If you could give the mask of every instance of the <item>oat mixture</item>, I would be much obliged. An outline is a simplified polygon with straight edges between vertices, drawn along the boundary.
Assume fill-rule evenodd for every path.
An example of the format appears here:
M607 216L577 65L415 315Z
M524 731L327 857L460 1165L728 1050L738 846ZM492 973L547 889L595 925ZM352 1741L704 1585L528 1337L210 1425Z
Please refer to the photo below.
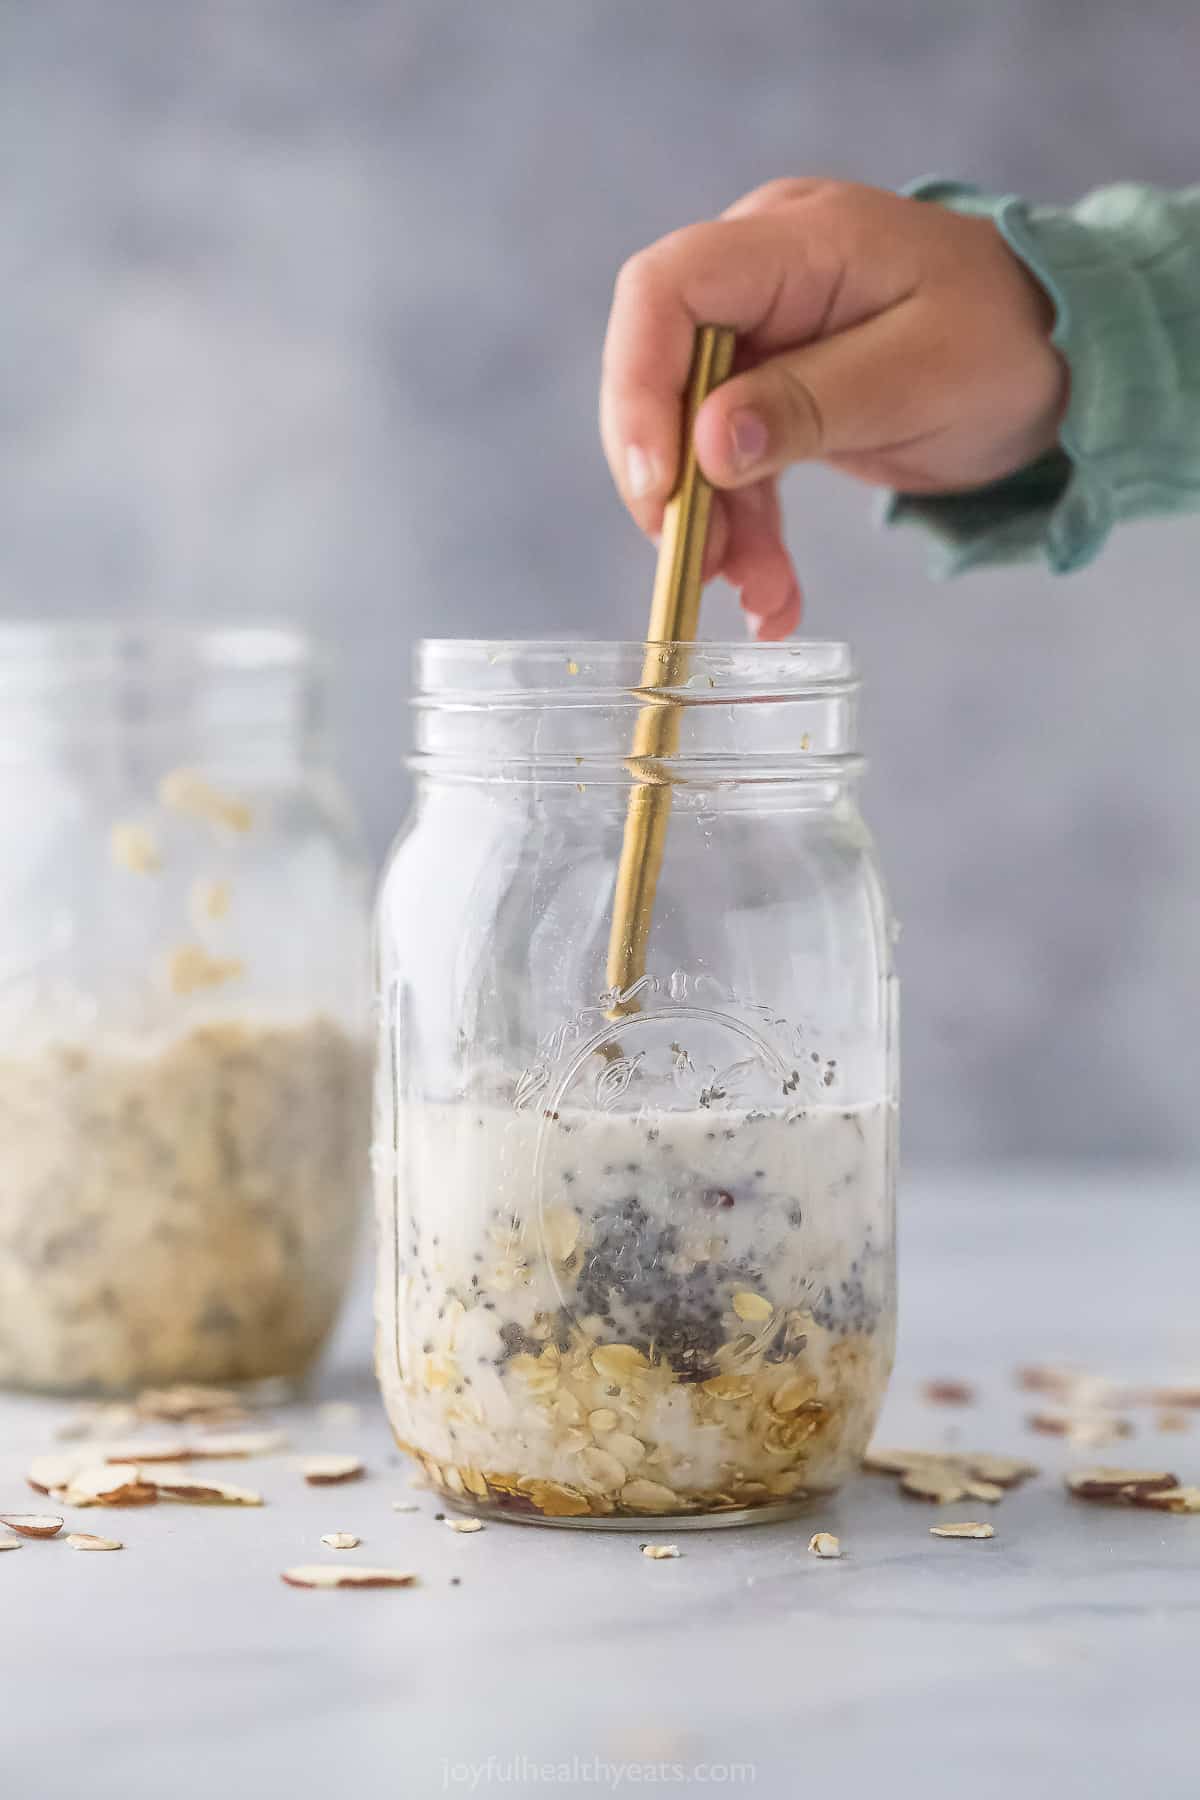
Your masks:
M332 1326L352 1257L369 1109L367 1058L360 1045L329 1020L315 1019L290 1025L219 1021L136 1047L58 1044L23 1052L0 1052L0 1383L44 1390L106 1392L183 1380L226 1382L302 1373Z
M548 1518L629 1517L777 1508L835 1490L865 1450L890 1371L894 1333L891 1288L890 1105L812 1106L774 1113L719 1110L533 1113L466 1103L402 1108L392 1149L376 1149L379 1222L378 1362L382 1388L397 1437L421 1462L431 1482L461 1505Z

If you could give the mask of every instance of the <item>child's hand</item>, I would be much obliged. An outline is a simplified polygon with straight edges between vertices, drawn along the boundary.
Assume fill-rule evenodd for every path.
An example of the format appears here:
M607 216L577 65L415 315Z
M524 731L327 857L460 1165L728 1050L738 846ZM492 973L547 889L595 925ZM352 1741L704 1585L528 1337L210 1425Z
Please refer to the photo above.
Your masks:
M970 490L1011 472L1053 446L1067 398L1067 370L1051 344L1052 304L990 223L865 186L818 180L780 180L738 201L721 219L679 230L631 258L618 277L605 348L600 427L615 482L640 527L655 535L675 477L684 389L697 323L731 324L739 334L739 372L707 399L696 422L696 447L703 471L724 493L714 500L707 567L738 587L752 632L764 640L784 637L800 619L800 590L783 540L775 476L791 463L816 458L869 482L912 493Z

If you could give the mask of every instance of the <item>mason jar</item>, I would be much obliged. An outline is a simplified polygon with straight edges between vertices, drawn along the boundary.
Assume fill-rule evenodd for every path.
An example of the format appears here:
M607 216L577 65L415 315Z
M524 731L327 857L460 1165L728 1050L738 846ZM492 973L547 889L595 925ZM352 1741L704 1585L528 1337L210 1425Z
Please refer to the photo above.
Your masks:
M359 838L346 800L328 767L322 660L301 634L274 629L187 630L146 625L0 625L0 1383L55 1392L115 1392L177 1382L231 1383L304 1373L330 1331L345 1289L367 1177L369 1122L369 903Z
M880 1407L894 1351L895 1006L888 909L870 837L859 811L855 665L844 644L660 646L665 681L646 687L643 644L438 642L425 643L417 659L415 803L384 878L377 920L379 1019L374 1167L378 1228L377 1369L395 1435L450 1504L477 1514L587 1527L736 1523L789 1515L832 1493L859 1462ZM613 986L613 918L631 819L652 785L666 793L665 829L637 979ZM647 707L672 708L673 730L657 758L630 754Z

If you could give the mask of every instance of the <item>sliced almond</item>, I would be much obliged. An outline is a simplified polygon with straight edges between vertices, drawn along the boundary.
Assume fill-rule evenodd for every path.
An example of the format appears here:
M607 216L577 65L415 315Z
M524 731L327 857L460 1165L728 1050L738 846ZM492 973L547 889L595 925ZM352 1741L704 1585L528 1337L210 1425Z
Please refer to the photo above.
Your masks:
M746 1322L763 1322L770 1318L774 1311L773 1303L764 1296L749 1290L738 1290L732 1297L731 1306L737 1317Z
M159 783L158 798L164 807L199 820L239 833L249 832L253 823L253 811L244 801L217 788L197 769L180 768L166 774Z
M981 1540L995 1537L995 1528L989 1523L959 1522L938 1525L930 1528L930 1534L940 1538L969 1539Z
M652 1560L666 1560L679 1558L680 1552L676 1544L654 1543L643 1543L640 1548L643 1556Z
M1128 1496L1134 1505L1177 1513L1200 1513L1200 1486L1192 1485L1132 1493Z
M960 1454L954 1459L970 1476L1007 1488L1015 1486L1039 1473L1037 1466L1023 1459L988 1453L970 1452Z
M614 1343L598 1346L592 1353L591 1360L595 1370L604 1380L619 1385L628 1383L636 1373L649 1367L648 1358L633 1345Z
M543 1215L541 1221L543 1242L548 1256L554 1262L565 1262L575 1250L580 1234L581 1223L577 1214L569 1208L561 1206L548 1209Z
M1087 1499L1101 1499L1140 1498L1149 1493L1179 1487L1178 1477L1168 1472L1130 1469L1102 1466L1072 1472L1066 1476L1066 1486L1074 1496Z
M361 1541L359 1537L352 1533L344 1532L334 1532L322 1535L320 1540L322 1544L329 1548L337 1550L347 1550L357 1548Z
M770 1399L770 1409L777 1414L784 1415L798 1410L813 1397L814 1384L810 1378L794 1376L787 1379L775 1390Z
M1191 1428L1191 1417L1185 1412L1173 1410L1167 1410L1157 1415L1154 1424L1157 1431L1167 1433L1183 1432Z
M23 1539L19 1536L6 1533L0 1533L0 1552L8 1550L15 1550L23 1547Z
M735 1401L746 1399L753 1393L753 1385L746 1376L729 1373L724 1373L707 1379L700 1384L702 1392L714 1398Z
M256 1491L230 1483L202 1480L183 1471L173 1471L168 1479L157 1473L153 1478L159 1495L166 1500L188 1503L256 1507L264 1505L263 1496Z
M444 1521L448 1528L452 1531L459 1534L471 1534L481 1531L484 1527L482 1519L471 1517L448 1519Z
M307 1458L303 1466L304 1480L311 1485L334 1485L359 1479L365 1475L365 1466L359 1458L348 1455L325 1455Z
M107 1446L102 1452L104 1461L111 1464L178 1463L187 1460L190 1454L186 1441L163 1438L140 1441L132 1439Z
M624 1464L607 1449L595 1446L581 1450L580 1463L587 1476L604 1491L614 1491L625 1484L628 1472Z
M75 1474L87 1465L87 1457L81 1453L68 1453L44 1454L33 1459L26 1474L27 1484L37 1492L45 1494L67 1486Z
M213 957L201 944L187 943L177 946L169 955L167 961L167 979L172 993L178 996L187 996L206 988L219 986L242 977L245 967L241 959Z
M669 1487L646 1478L638 1478L626 1484L620 1491L620 1499L623 1505L632 1510L654 1513L665 1513L680 1510L678 1497Z
M536 1479L521 1483L521 1491L526 1494L536 1508L548 1517L560 1517L583 1516L591 1510L587 1497L577 1489L557 1482Z
M1073 1413L1042 1410L1025 1416L1028 1428L1043 1435L1061 1436L1076 1444L1098 1447L1133 1434L1132 1422L1120 1416L1104 1413Z
M420 1511L418 1505L398 1501L392 1501L392 1510L401 1514L414 1514Z
M0 1525L22 1536L30 1538L49 1538L57 1535L62 1528L64 1521L61 1516L34 1514L9 1514L0 1516Z
M589 1412L587 1422L593 1433L602 1434L613 1430L619 1425L619 1416L615 1411L609 1408L600 1408Z
M930 1404L955 1406L970 1405L976 1398L976 1392L973 1386L961 1380L947 1379L936 1379L924 1383L921 1390L922 1397Z
M125 1547L121 1541L90 1533L74 1532L67 1535L65 1542L75 1551L114 1551L121 1550Z
M288 1441L285 1432L273 1430L260 1432L245 1432L222 1435L213 1434L196 1438L188 1445L183 1460L212 1460L241 1459L277 1453L287 1448ZM144 1455L139 1455L138 1460L145 1460Z
M102 1505L115 1506L152 1503L157 1496L154 1485L146 1481L136 1465L127 1463L97 1465L78 1469L65 1486L54 1490L55 1495L71 1505L80 1506Z
M1193 1409L1200 1408L1200 1384L1160 1387L1152 1389L1144 1398L1154 1405L1170 1409L1175 1408Z
M169 1388L148 1388L140 1391L135 1403L138 1414L142 1417L177 1423L206 1416L240 1414L239 1396L234 1390L197 1384L180 1384Z
M941 1460L936 1452L927 1451L879 1448L872 1447L862 1457L862 1467L869 1472L902 1475L909 1471Z
M297 1566L283 1571L281 1577L286 1584L301 1588L319 1589L346 1588L407 1588L416 1584L418 1578L415 1574L392 1568L381 1568L350 1564L336 1565L316 1564Z
M906 1471L901 1478L900 1485L904 1492L919 1498L938 1504L951 1504L965 1497L965 1488L962 1477L957 1470L948 1464L929 1463Z
M996 1483L969 1478L963 1481L964 1492L966 1497L990 1503L997 1503L1003 1499L1006 1491L1004 1487Z
M843 1554L839 1539L836 1535L826 1532L818 1532L811 1537L808 1546L809 1553L821 1559L839 1559Z
M110 855L114 864L131 872L143 874L157 872L162 866L161 854L155 836L146 826L133 822L118 822L110 831Z

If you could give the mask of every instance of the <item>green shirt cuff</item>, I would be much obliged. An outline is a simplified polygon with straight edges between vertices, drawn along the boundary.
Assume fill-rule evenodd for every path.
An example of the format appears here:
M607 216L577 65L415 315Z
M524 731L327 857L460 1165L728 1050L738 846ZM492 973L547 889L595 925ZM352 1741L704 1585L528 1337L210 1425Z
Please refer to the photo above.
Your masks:
M1123 518L1196 510L1200 505L1200 188L1173 195L1131 183L1098 191L1071 209L1034 208L1016 196L990 196L959 182L932 179L913 184L909 194L992 220L1009 246L1044 288L1054 307L1053 341L1069 366L1072 387L1057 449L1007 478L971 492L929 496L889 495L883 510L884 522L919 524L938 541L935 570L943 574L1042 555L1056 574L1078 569L1098 554L1115 522Z

